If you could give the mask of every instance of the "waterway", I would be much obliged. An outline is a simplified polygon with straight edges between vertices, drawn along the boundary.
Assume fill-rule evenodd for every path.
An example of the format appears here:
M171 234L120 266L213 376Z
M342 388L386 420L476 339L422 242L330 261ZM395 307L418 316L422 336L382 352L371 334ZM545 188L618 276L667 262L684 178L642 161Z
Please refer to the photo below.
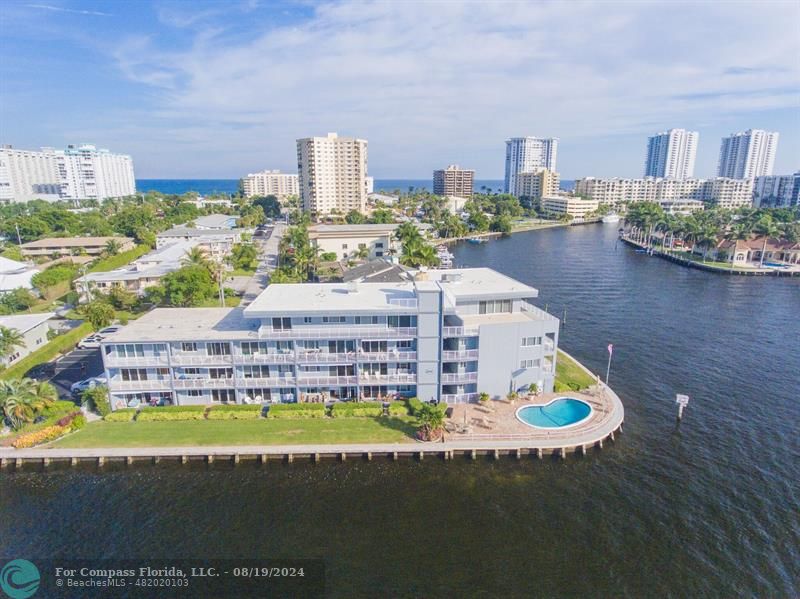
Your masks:
M539 288L538 305L566 318L560 344L594 371L605 372L608 343L614 344L610 382L626 405L625 434L598 453L561 460L386 461L309 464L112 467L0 475L0 557L106 557L183 558L322 557L326 562L330 596L681 597L796 597L800 592L800 318L800 279L722 277L633 252L616 241L616 226L594 225L528 232L484 244L454 246L455 262L463 266L490 266ZM682 424L676 425L675 393L691 396Z

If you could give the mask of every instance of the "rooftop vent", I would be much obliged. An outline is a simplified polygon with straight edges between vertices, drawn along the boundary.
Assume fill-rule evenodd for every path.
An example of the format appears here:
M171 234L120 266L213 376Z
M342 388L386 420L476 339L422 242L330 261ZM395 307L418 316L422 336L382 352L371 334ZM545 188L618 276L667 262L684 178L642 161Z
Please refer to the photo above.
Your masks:
M358 293L359 289L359 286L357 281L351 281L347 283L347 292L353 294Z
M462 273L444 273L441 278L441 281L447 283L456 283L461 282L462 278Z

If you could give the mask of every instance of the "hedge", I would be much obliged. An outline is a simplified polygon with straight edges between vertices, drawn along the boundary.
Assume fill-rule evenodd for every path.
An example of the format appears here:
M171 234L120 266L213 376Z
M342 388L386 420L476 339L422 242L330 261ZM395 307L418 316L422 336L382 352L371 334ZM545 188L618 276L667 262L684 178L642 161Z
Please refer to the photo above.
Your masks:
M208 412L206 417L210 420L243 419L257 419L261 417L262 405L221 405L213 406Z
M401 401L394 401L389 404L388 411L389 416L395 417L396 416L404 416L408 415L408 407L405 402Z
M61 353L66 353L72 350L76 346L79 341L92 332L91 326L88 322L84 322L73 330L58 336L42 347L24 358L9 368L0 373L0 378L5 380L21 378L33 367L44 363L49 362Z
M130 250L97 261L89 268L88 272L92 273L97 272L103 272L116 269L126 265L148 252L151 248L145 244L141 244Z
M33 432L23 434L17 437L13 443L13 447L18 448L26 448L53 441L70 431L70 427L52 425Z
M331 412L331 417L375 417L382 416L384 412L382 402L338 402L333 405Z
M103 421L118 422L128 422L132 421L137 412L136 408L125 408L116 410L104 416Z
M207 406L203 405L191 405L189 406L144 407L140 410L137 417L137 421L164 421L187 420L200 420L204 419Z
M415 416L417 415L423 404L418 398L412 397L407 400L408 407L411 414Z
M324 418L326 410L324 404L313 404L303 403L301 404L280 404L270 405L267 414L267 418L279 419L292 418Z

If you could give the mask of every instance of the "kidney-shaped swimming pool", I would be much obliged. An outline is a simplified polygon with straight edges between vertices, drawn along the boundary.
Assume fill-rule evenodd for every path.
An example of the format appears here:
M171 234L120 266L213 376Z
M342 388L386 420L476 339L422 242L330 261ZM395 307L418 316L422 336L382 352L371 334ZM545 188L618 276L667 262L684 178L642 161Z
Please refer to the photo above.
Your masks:
M522 422L530 426L538 428L563 428L576 425L588 418L592 412L592 407L584 401L568 397L559 397L544 405L539 406L533 405L523 406L517 410L516 417Z

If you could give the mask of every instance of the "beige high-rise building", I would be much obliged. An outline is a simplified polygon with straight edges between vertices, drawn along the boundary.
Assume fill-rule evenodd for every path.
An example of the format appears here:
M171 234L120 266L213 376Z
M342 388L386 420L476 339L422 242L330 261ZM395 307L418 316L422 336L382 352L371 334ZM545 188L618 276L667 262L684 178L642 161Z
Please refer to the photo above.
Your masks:
M541 168L533 171L518 173L516 176L516 187L512 192L517 198L525 196L532 199L540 199L546 196L553 195L558 192L560 184L560 177L558 173L545 168Z
M246 197L265 196L274 195L279 199L299 195L298 175L294 174L282 173L278 170L264 170L264 171L249 174L241 180L244 193Z
M329 214L336 210L343 214L351 210L365 211L367 198L367 141L363 139L344 137L340 137L335 133L328 133L326 137L312 137L297 140L299 188L303 209L321 215Z
M433 194L443 196L453 196L469 198L473 196L474 170L468 170L462 169L457 165L450 165L445 169L441 169L433 171Z

